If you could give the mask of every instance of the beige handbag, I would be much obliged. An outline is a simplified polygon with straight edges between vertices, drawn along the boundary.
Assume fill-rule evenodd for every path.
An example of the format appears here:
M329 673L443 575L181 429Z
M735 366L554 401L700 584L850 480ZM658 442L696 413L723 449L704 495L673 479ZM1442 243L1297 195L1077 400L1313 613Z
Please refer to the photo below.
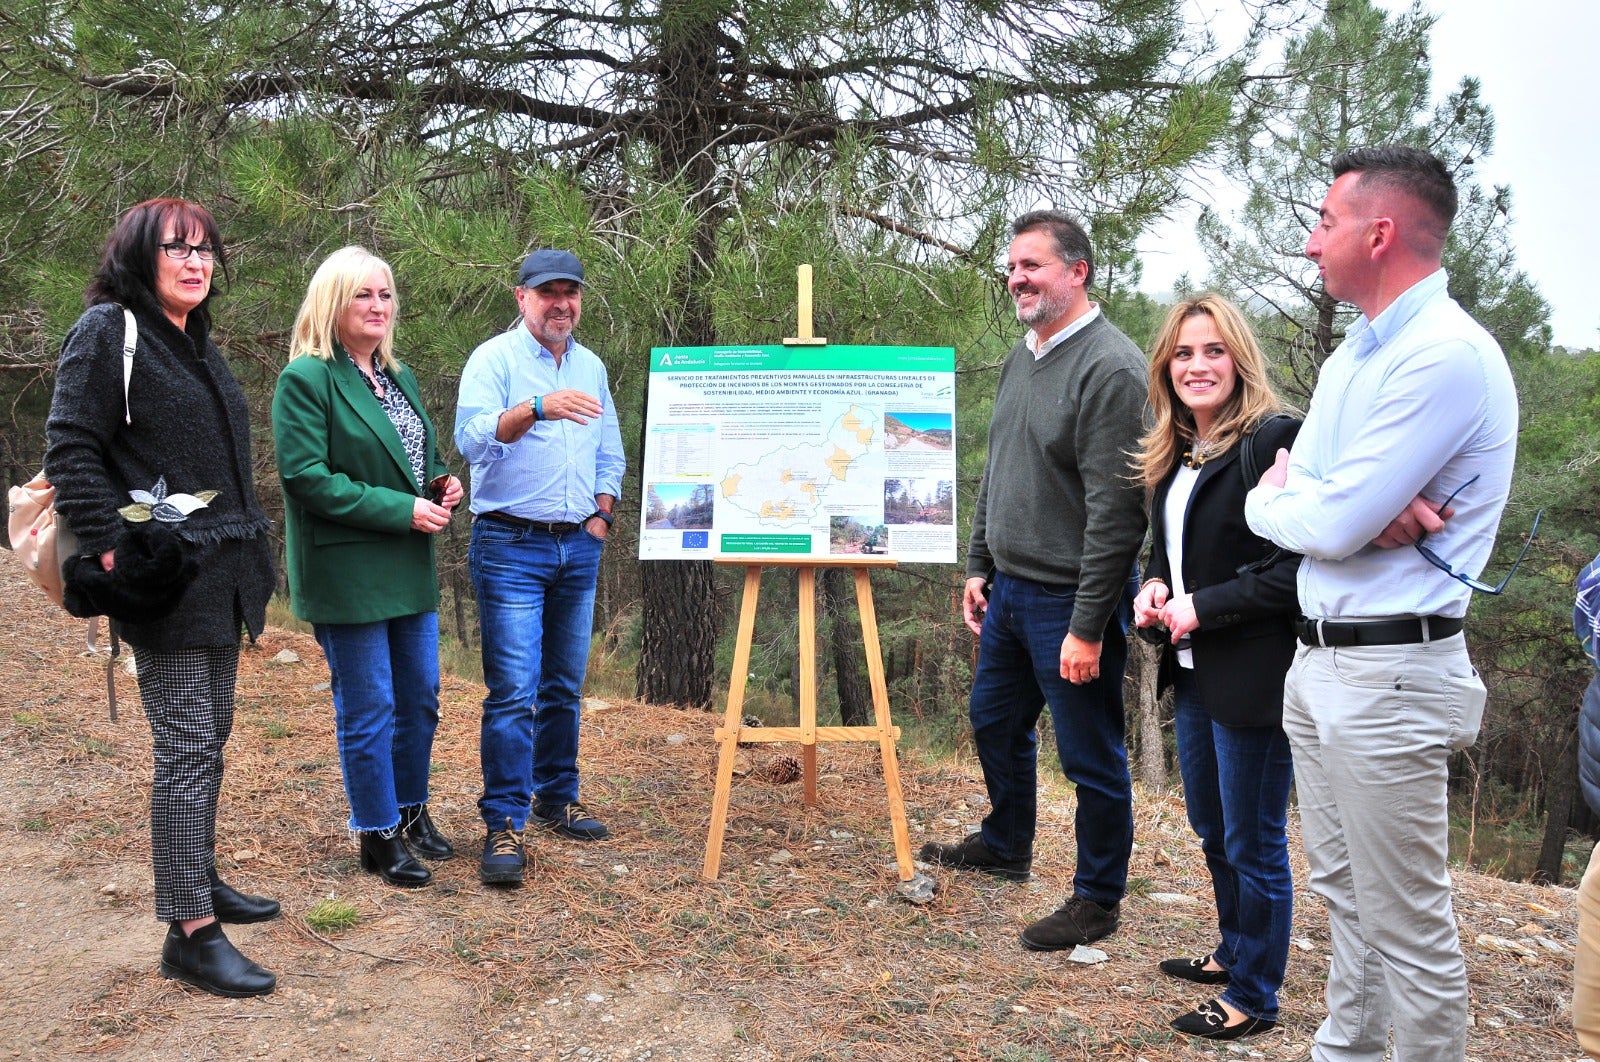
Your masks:
M10 544L32 580L58 605L63 604L64 582L61 569L64 561L76 554L76 540L54 509L55 489L40 472L29 483L9 488L8 531ZM128 394L137 339L136 321L131 311L124 308L123 380L126 424L132 425Z
M55 488L40 474L27 483L9 488L8 530L11 547L35 584L58 606L63 604L62 562L75 554L75 541L54 509Z
M56 491L41 472L26 484L8 490L8 536L11 547L34 583L59 607L63 604L64 588L63 563L77 554L77 540L54 507ZM131 425L131 409L128 396L137 337L137 325L133 313L124 307L123 381L126 424ZM115 694L111 670L118 653L117 638L111 631L111 654L107 662L107 683L111 720L116 720ZM94 652L98 619L90 619L86 637L87 648Z

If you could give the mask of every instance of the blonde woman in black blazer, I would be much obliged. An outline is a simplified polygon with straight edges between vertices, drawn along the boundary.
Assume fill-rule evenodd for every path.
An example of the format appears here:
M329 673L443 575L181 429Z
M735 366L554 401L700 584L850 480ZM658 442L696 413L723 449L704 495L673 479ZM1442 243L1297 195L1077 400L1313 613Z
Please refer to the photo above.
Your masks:
M1220 944L1204 958L1173 958L1160 963L1163 973L1199 984L1225 986L1221 996L1172 1021L1176 1030L1209 1039L1232 1040L1274 1028L1290 938L1292 887L1286 840L1287 799L1292 782L1291 752L1281 727L1284 680L1295 646L1297 555L1283 553L1250 532L1243 513L1247 487L1242 452L1249 447L1256 472L1271 466L1277 450L1291 446L1300 422L1285 415L1268 382L1264 358L1239 310L1213 294L1184 300L1171 310L1153 346L1149 378L1154 427L1145 436L1135 465L1151 493L1152 551L1134 611L1141 634L1161 633L1160 687L1174 686L1179 759L1189 820L1202 842L1218 908Z

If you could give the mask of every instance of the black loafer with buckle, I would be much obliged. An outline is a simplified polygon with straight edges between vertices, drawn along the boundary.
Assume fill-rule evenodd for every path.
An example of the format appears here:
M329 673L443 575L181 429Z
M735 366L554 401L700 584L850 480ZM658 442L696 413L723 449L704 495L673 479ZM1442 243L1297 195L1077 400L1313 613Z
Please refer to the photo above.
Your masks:
M1196 1010L1174 1019L1170 1024L1174 1030L1186 1034L1219 1041L1230 1041L1269 1032L1276 1027L1277 1022L1265 1019L1246 1017L1235 1025L1227 1025L1228 1015L1220 1002L1210 1001L1200 1005Z
M1174 958L1162 961L1159 965L1160 970L1168 976L1195 983L1209 985L1226 984L1231 980L1227 969L1207 970L1205 965L1212 960L1212 955L1197 959Z

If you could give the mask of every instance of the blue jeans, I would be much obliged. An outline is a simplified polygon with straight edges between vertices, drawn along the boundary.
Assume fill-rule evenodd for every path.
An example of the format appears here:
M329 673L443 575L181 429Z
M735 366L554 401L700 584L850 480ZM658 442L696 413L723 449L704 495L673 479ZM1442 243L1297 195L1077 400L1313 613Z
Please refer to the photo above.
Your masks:
M1175 684L1175 730L1189 824L1200 838L1213 885L1221 938L1213 953L1217 963L1228 970L1231 978L1222 1000L1252 1018L1278 1020L1277 992L1283 982L1291 931L1293 888L1286 838L1287 805L1294 772L1288 741L1281 727L1230 727L1215 722L1203 707L1192 671L1179 667Z
M1077 790L1075 827L1078 855L1073 894L1104 904L1118 904L1124 895L1133 834L1131 783L1126 757L1123 685L1127 651L1125 633L1132 597L1126 594L1101 641L1100 677L1077 687L1059 675L1060 650L1072 620L1075 589L1053 586L996 573L980 635L978 667L968 707L991 808L981 827L983 842L1002 860L1031 859L1037 812L1037 722L1043 705L1050 705L1061 768Z
M351 808L350 829L364 832L390 830L400 822L399 807L427 802L432 743L438 722L439 663L437 613L427 612L367 624L314 624L314 634L329 664L336 717L336 734L346 792Z
M481 519L474 521L468 561L478 604L483 668L488 694L484 701L479 745L485 788L478 807L489 830L503 829L508 817L517 831L525 827L532 797L546 804L565 804L579 799L579 776L577 762L581 693L585 677L602 542L582 529L560 534L523 529Z

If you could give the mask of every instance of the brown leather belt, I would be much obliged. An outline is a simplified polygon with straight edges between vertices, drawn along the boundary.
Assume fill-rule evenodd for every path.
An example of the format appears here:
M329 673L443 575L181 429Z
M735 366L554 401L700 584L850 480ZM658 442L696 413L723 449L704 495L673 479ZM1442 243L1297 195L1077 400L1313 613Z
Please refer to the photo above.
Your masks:
M526 519L510 514L497 511L474 514L476 519L486 520L508 526L550 534L565 534L578 530L581 524L573 522L550 522Z

